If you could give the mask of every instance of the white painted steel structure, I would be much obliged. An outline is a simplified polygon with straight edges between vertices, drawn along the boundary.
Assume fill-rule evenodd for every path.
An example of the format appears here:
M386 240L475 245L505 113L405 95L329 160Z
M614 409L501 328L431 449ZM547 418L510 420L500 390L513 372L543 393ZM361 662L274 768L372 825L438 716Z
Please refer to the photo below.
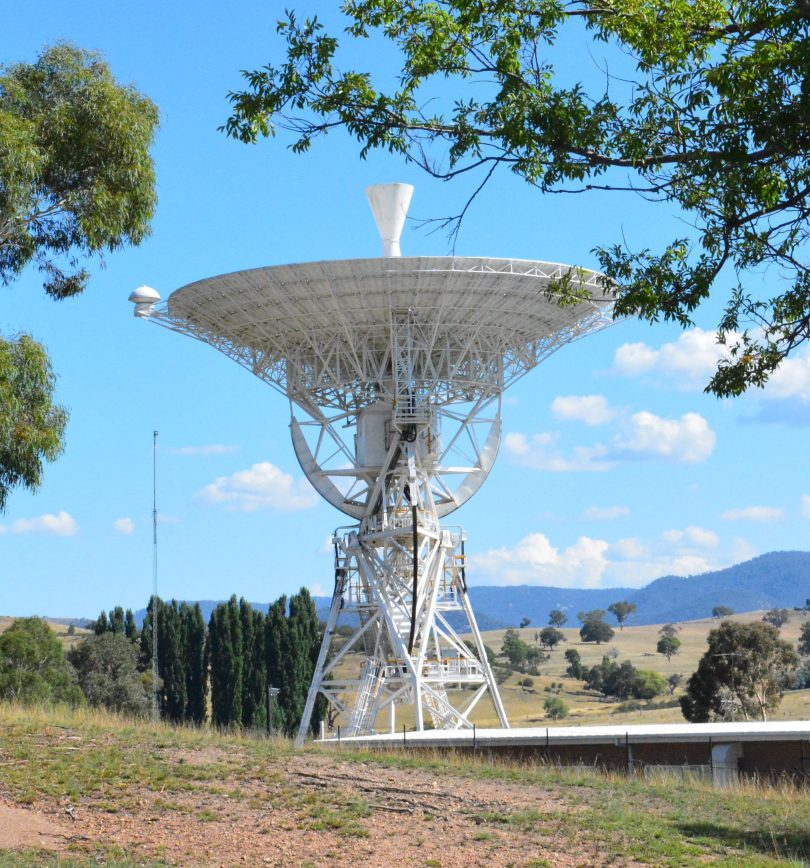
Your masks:
M380 713L388 712L387 729L396 728L396 705L413 705L417 730L423 730L428 716L435 729L469 728L471 711L488 691L503 727L509 726L467 595L464 531L439 524L478 490L495 462L501 431L500 407L502 391L557 349L608 324L610 302L598 273L553 263L476 257L399 257L399 238L411 189L406 185L382 185L367 190L384 243L385 258L302 263L241 271L188 284L159 305L145 286L132 295L137 315L210 344L289 397L293 446L303 471L323 498L360 524L335 531L335 585L331 610L298 738L303 739L319 692L341 712L343 732L349 736L374 732ZM348 654L360 652L366 661L357 677L337 677ZM330 657L332 636L340 619L354 626L352 636ZM459 638L458 622L466 621L474 638L472 648Z

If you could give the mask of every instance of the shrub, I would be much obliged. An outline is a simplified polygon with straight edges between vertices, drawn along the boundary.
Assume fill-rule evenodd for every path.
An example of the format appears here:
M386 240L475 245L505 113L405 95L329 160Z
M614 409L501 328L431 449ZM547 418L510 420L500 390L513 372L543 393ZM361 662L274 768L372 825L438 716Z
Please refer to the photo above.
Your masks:
M81 705L83 697L77 685L76 673L66 660L62 647L53 631L40 617L18 618L0 637L0 698L26 703L55 701Z
M558 720L567 717L569 713L569 708L563 700L556 696L547 698L544 702L544 710L547 717L553 720Z

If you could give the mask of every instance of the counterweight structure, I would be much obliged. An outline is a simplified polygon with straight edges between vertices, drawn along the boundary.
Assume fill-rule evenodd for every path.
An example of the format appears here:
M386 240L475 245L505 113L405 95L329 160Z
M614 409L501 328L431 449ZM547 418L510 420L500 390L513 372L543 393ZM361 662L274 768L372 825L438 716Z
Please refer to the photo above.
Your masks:
M500 444L502 391L557 349L610 323L610 302L601 274L563 265L536 261L467 257L399 257L399 239L412 188L393 184L369 188L368 193L385 245L383 258L316 262L254 269L202 280L177 290L162 305L147 287L132 294L138 315L211 344L289 397L292 441L300 466L319 493L356 523L334 533L334 595L299 734L304 739L318 695L324 695L339 714L343 734L360 735L397 727L397 706L408 706L417 730L470 728L472 711L487 693L504 728L509 725L468 597L464 530L441 523L479 489L492 467ZM333 652L333 637L340 622L350 627L349 637ZM346 664L361 654L359 671L349 672Z

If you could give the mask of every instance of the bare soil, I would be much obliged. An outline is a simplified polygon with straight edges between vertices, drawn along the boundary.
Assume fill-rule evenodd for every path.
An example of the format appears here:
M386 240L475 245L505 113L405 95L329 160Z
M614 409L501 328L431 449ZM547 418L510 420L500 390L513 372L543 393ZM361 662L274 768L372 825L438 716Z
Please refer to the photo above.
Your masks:
M97 852L101 861L115 853L117 859L138 863L158 860L179 865L247 865L424 866L562 866L606 864L597 850L581 845L573 853L560 819L577 811L546 788L450 775L440 776L427 770L390 768L381 765L343 762L331 755L297 754L278 766L269 783L267 775L227 777L203 789L162 794L151 789L127 789L124 807L82 799L76 805L62 800L41 800L27 809L0 797L0 849L31 849L81 857ZM169 751L171 761L190 764L207 763L217 759L210 749ZM549 819L522 823L514 818L529 810ZM340 809L354 806L362 806L357 820L347 822Z

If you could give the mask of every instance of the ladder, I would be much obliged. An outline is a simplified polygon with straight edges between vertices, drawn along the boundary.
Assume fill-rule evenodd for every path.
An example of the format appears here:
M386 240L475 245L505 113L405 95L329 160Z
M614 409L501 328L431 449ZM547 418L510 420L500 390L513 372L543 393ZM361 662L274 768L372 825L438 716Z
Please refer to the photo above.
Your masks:
M380 659L373 657L368 657L364 663L356 699L347 728L347 734L351 736L368 733L372 722L376 716L376 703L383 680L384 664Z

